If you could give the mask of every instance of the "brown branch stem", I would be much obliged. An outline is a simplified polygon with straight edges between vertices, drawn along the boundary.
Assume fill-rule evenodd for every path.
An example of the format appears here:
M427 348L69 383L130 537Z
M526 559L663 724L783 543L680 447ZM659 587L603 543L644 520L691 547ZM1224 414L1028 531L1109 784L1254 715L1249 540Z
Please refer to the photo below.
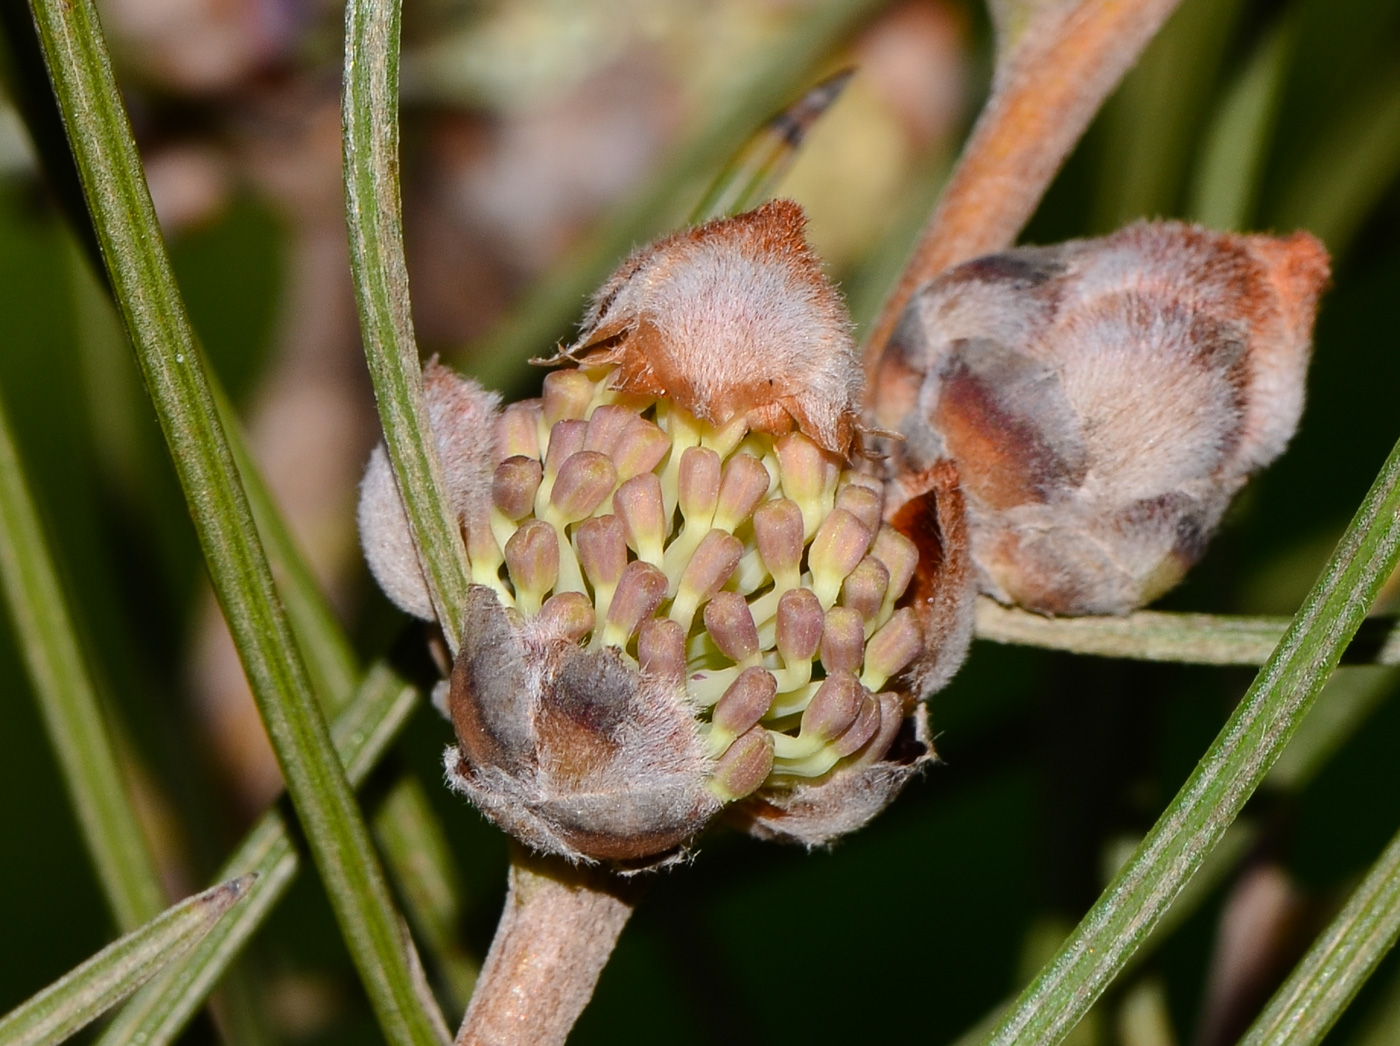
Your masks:
M1047 187L1099 108L1180 0L1082 0L1042 5L1012 43L1003 42L991 95L964 147L959 162L894 291L872 329L865 352L867 380L873 385L881 353L915 289L957 263L1010 246L1033 212Z
M505 907L457 1039L457 1046L561 1046L592 994L598 979L644 887L644 883L595 868L576 867L559 858L535 855L514 844Z

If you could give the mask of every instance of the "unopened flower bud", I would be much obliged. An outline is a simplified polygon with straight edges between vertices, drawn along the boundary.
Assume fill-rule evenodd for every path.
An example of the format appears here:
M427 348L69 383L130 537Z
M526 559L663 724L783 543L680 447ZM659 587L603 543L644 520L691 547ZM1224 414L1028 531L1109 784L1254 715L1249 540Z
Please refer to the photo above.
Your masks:
M721 462L718 454L708 448L691 447L682 452L679 470L678 503L682 513L688 523L695 520L707 527L713 515L718 498L721 479Z
M866 556L846 578L842 586L842 605L858 612L866 623L872 627L879 616L889 584L889 571L883 562L873 556Z
M894 604L904 593L914 575L919 556L917 548L912 541L889 526L882 526L875 537L870 554L884 564L890 574L883 609L884 614L891 612Z
M875 489L862 483L850 482L840 486L836 493L834 507L849 512L859 520L873 536L881 526L884 501L882 493Z
M563 638L575 642L580 641L593 630L595 621L594 605L585 593L572 591L551 595L543 604L538 615L541 625Z
M865 668L860 681L872 691L880 690L888 679L912 663L922 650L923 640L913 612L908 607L898 611L872 635L866 650Z
M632 424L624 433L618 446L613 453L620 481L625 482L638 475L649 474L658 466L671 448L671 438L654 423L635 417Z
M669 616L688 629L698 605L711 598L729 578L743 553L743 544L731 535L713 530L707 533L684 568L676 587L676 593Z
M507 458L497 467L493 476L492 493L493 505L511 522L517 522L533 510L536 495L542 476L542 467L538 458L516 455Z
M1234 494L1248 477L1281 453L1300 417L1314 311L1329 270L1324 246L1305 232L1282 238L1220 233L1176 222L1137 223L1103 238L1012 250L960 264L918 290L882 358L876 421L904 438L893 451L904 474L916 474L943 458L955 463L967 501L973 557L982 589L999 600L1054 614L1126 613L1166 592L1201 554Z
M804 545L802 510L793 502L786 499L778 499L764 504L755 511L753 521L755 538L760 556L779 589L786 590L797 587Z
M833 604L845 578L861 560L870 544L871 533L852 514L840 509L831 512L822 522L813 538L808 554L808 562L813 578L813 589L825 609Z
M668 619L649 618L643 622L638 635L638 663L643 672L669 681L677 687L683 686L686 671L685 640L684 630L675 622Z
M865 638L864 622L859 612L847 607L837 606L827 611L821 638L821 662L827 673L846 672L858 672L865 656Z
M861 712L866 692L851 672L839 671L827 675L802 717L801 734L825 742L833 741L845 733L856 721Z
M709 782L709 789L721 802L730 803L744 798L760 788L772 772L774 761L772 735L760 726L755 726L732 742L716 763Z
M758 635L748 603L741 594L730 592L719 592L706 604L703 614L705 629L723 654L733 662L746 664L757 658L760 652Z
M777 605L775 638L777 647L786 665L790 667L796 663L809 662L818 650L823 632L823 612L817 597L809 589L793 589L784 593Z
M583 419L594 394L594 384L583 372L572 369L555 369L545 375L542 391L542 410L545 424L551 427L563 419Z
M615 513L624 526L628 546L644 561L660 567L663 561L663 545L668 528L659 479L654 473L647 472L624 482L613 495L613 504Z
M538 399L514 403L506 407L498 417L496 426L497 442L502 452L508 457L520 456L538 460L540 456L539 432L543 423L542 406Z
M559 547L556 532L550 524L542 520L532 519L524 523L507 542L504 551L505 562L515 589L518 604L528 613L537 612L544 597L557 583L559 567Z
M643 621L651 617L666 596L668 585L666 577L660 569L639 559L628 564L616 587L603 631L603 641L606 645L624 647Z
M740 452L731 456L725 466L714 515L713 525L731 533L750 517L756 507L771 487L771 478L767 470L757 458L747 453Z
M879 698L862 689L862 700L857 717L843 733L832 741L832 748L839 757L844 758L857 752L873 738L880 727L882 720L882 708Z
M587 423L579 419L566 419L555 424L549 430L548 447L544 461L544 485L541 490L542 497L547 498L552 490L553 483L566 461L575 454L583 450L583 445L586 437Z
M777 690L776 681L771 673L756 666L745 669L728 688L716 704L712 715L711 750L717 754L723 751L730 741L756 724L767 714Z
M830 455L800 433L793 433L775 442L780 465L783 494L801 509L804 527L804 539L811 537L831 506L838 469Z
M605 615L614 590L627 564L627 549L624 525L616 515L607 514L586 520L579 525L575 533L579 560L594 591L595 604L601 614Z
M638 419L635 411L618 404L605 404L598 407L589 415L584 444L584 450L597 451L612 456L617 448L624 432Z
M563 465L556 479L550 496L551 506L562 522L571 523L584 518L593 512L613 490L616 479L616 472L612 461L600 452L584 450L572 455Z

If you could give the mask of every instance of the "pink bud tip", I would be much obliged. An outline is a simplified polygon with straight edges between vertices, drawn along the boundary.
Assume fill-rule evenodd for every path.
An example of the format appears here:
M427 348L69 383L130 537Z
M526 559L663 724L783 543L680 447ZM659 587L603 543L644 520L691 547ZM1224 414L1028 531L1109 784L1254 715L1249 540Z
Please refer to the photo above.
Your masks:
M852 609L838 606L830 609L826 614L821 641L821 661L828 674L839 672L859 672L865 653L864 623L860 614Z
M616 470L611 460L601 452L584 450L572 455L563 463L551 492L551 503L562 519L569 523L582 519L594 511L612 491L616 480Z
M506 407L497 420L496 435L498 446L507 457L516 456L539 459L540 455L539 438L539 422L542 416L541 402L536 399L514 403Z
M759 502L768 492L771 479L767 470L757 458L749 454L740 452L733 455L725 465L714 517L714 525L730 532L750 517Z
M504 550L505 560L518 596L527 596L536 606L545 593L552 589L557 581L559 565L559 550L556 532L549 523L535 518L524 522L506 543Z
M881 609L889 583L889 571L881 561L871 556L866 556L846 578L842 587L842 604L858 612L867 623L874 622Z
M603 453L612 456L623 434L637 416L634 411L618 404L605 404L595 409L589 418L585 438L584 449Z
M551 476L557 475L566 461L573 455L581 451L586 435L587 423L581 420L562 420L551 427L545 461L545 472Z
M834 600L842 582L861 560L870 544L871 533L856 517L844 510L836 509L822 521L812 541L808 559L813 578L813 587L824 606L830 606Z
M610 589L616 585L627 563L626 532L621 520L616 515L609 514L586 520L580 524L575 533L579 558L590 582L597 588Z
M492 490L493 503L509 520L518 521L533 510L535 497L542 475L542 466L537 458L515 455L506 459L498 465L493 475Z
M608 611L605 632L605 642L609 645L624 646L642 622L652 616L666 595L668 588L667 578L659 568L642 561L633 561L624 569Z
M922 650L923 644L921 632L913 611L908 607L895 612L892 618L872 635L866 651L864 682L873 689L883 686L885 681L911 663Z
M828 675L817 691L801 718L801 734L829 742L841 737L856 721L861 711L866 692L852 673L840 671Z
M880 700L874 695L862 690L863 697L859 714L849 728L832 742L832 747L839 756L844 758L856 752L874 737L881 724L882 717Z
M651 472L662 460L671 447L671 437L653 423L642 418L633 416L630 426L622 435L617 446L612 453L620 480L625 481L639 475Z
M678 502L684 517L688 520L699 520L707 524L712 516L718 499L721 477L721 462L718 454L711 449L700 447L688 447L681 455L679 467L678 492Z
M730 736L740 735L759 722L768 711L777 692L777 684L774 676L763 668L755 666L744 670L729 687L714 708L712 723L716 730Z
M734 741L716 763L709 784L710 791L724 802L736 801L756 791L765 781L773 768L773 740L761 726L755 726Z
M817 597L805 587L787 590L779 599L776 614L776 644L785 664L790 667L796 663L810 660L818 650L823 634L823 612Z
M876 533L881 525L884 499L881 493L875 489L853 480L840 488L837 492L834 507L848 511L859 520L872 534Z
M793 502L785 498L764 503L755 512L753 518L754 533L760 556L768 570L782 587L791 587L796 584L804 547L804 531L801 509Z
M877 534L870 553L885 565L889 573L887 599L893 601L901 597L912 579L918 564L918 548L909 538L888 526L882 526Z
M724 655L734 662L743 662L756 656L759 651L759 637L748 603L740 594L733 592L719 592L707 604L703 613L703 618L706 630Z
M695 605L711 598L727 581L743 554L743 544L738 539L721 531L712 530L707 532L684 569L678 584L678 591L688 593L693 597Z
M543 624L564 638L576 642L584 638L594 628L595 618L593 605L587 596L580 592L565 592L550 596L544 603L539 613L539 618Z
M668 528L659 478L654 473L646 472L626 481L616 491L613 498L614 511L625 527L627 544L644 560L659 564L662 557L662 548Z
M544 421L551 426L564 419L582 419L594 395L594 384L583 372L576 369L561 369L549 372L543 380L542 402Z
M679 687L684 685L686 667L684 630L677 623L668 619L649 618L642 624L638 639L638 659L641 670L645 673L669 680Z

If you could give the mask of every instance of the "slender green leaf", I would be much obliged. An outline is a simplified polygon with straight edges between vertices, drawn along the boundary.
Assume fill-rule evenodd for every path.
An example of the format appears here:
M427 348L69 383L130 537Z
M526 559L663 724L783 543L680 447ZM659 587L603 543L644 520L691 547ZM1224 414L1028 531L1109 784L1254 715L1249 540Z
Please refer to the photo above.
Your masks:
M200 1006L217 981L283 895L300 868L301 860L289 829L293 820L282 804L276 804L261 817L220 871L219 878L256 873L259 880L250 888L247 903L201 942L188 958L164 971L120 1012L100 1041L105 1046L125 1046L136 1041L152 1046L172 1042ZM366 778L418 702L418 691L382 661L371 669L349 703L337 715L332 728L336 747L350 781L357 786Z
M461 944L460 922L464 914L463 885L445 834L420 780L402 774L372 813L370 824L398 890L409 921L437 964L450 1004L449 1009L464 1011L479 972L479 965Z
M1243 6L1240 0L1185 0L1150 46L1103 112L1108 139L1104 152L1100 191L1096 195L1095 227L1106 232L1135 219L1180 213L1182 189L1187 178L1203 112L1216 83L1233 30Z
M1280 617L1256 617L1141 611L1119 617L1050 618L1001 605L983 596L976 605L976 635L982 639L1107 657L1215 665L1264 665L1287 630L1291 620ZM1367 620L1345 653L1347 663L1388 665L1400 664L1400 624L1393 616Z
M260 712L345 938L385 1033L393 1042L438 1042L439 1034L416 992L398 918L357 805L337 759L261 545L171 268L94 8L90 0L33 0L31 8L113 290L184 490L209 570Z
M1348 740L1368 721L1369 717L1400 690L1400 669L1356 667L1339 669L1328 682L1324 691L1272 768L1264 784L1271 789L1297 794L1311 782Z
M1243 1037L1239 1046L1308 1046L1320 1042L1400 936L1400 834L1396 835L1349 899L1346 905L1318 939Z
M236 903L247 898L256 878L250 875L231 880L177 904L138 929L116 941L5 1016L0 1018L0 1046L36 1046L60 1042L98 1017L200 941Z
M1275 113L1295 39L1291 22L1278 25L1261 43L1224 94L1214 119L1208 128L1196 168L1189 215L1194 220L1217 229L1242 230L1249 227L1265 161L1272 140Z
M403 238L398 171L398 96L401 4L393 0L354 0L346 5L346 45L343 108L344 169L352 266L365 351L389 454L439 622L454 654L459 645L461 613L469 584L470 568L458 521L442 494L445 488L441 463L428 425L421 369L412 322Z
M887 4L889 0L822 0L772 52L738 83L693 136L676 149L650 183L534 284L497 328L470 349L466 357L474 374L488 386L505 389L519 382L528 358L548 353L589 296L630 249L668 230L687 215L686 201L701 191L706 179L737 151L754 126L790 101L831 53L848 41L854 29Z
M749 139L721 172L692 213L690 220L692 224L745 211L767 200L794 162L802 145L813 126L840 96L855 70L847 69L825 79L810 89L796 102L772 118Z
M1297 616L1204 758L1146 838L1060 950L985 1041L996 1046L1049 1046L1064 1039L1167 911L1267 773L1337 663L1379 589L1400 558L1400 448L1397 444Z
M252 460L236 414L218 381L210 382L233 455L247 495L258 532L264 544L298 647L303 653L311 680L328 713L333 714L354 694L360 673L351 645L324 596L317 581L256 463Z
M120 929L131 930L158 914L164 904L156 864L138 820L100 704L90 680L4 412L0 402L0 579L49 739L56 752L68 792L102 888Z

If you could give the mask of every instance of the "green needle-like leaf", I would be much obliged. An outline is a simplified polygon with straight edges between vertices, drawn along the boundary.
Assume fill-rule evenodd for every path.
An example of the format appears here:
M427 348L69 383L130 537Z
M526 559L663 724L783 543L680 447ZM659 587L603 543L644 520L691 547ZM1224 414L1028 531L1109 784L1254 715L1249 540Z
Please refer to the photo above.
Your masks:
M1101 656L1141 660L1220 665L1264 665L1291 623L1283 617L1256 617L1141 611L1119 617L1074 617L1050 618L1001 605L983 596L976 605L976 634L981 639ZM1388 665L1400 663L1400 626L1393 617L1368 620L1346 652L1347 663Z
M1243 230L1249 228L1263 167L1272 140L1275 114L1295 35L1290 22L1276 27L1257 49L1222 97L1218 110L1207 131L1196 169L1189 212L1192 219L1217 229Z
M631 249L670 229L687 215L687 203L741 146L754 126L786 103L809 81L822 61L849 39L856 28L885 5L887 0L822 0L802 20L799 26L752 70L694 134L676 149L646 187L534 284L497 328L472 348L467 358L476 376L492 387L505 388L519 380L528 358L552 352L555 338L580 314L587 298Z
M34 0L31 7L113 291L177 469L214 585L270 739L341 928L386 1036L393 1042L436 1043L441 1039L417 992L396 913L363 820L337 758L264 554L169 262L94 8L90 0Z
M300 868L301 859L290 832L292 819L282 804L274 805L262 816L218 874L220 878L256 873L259 879L249 890L247 903L222 923L184 960L164 971L119 1013L100 1041L105 1046L125 1046L136 1041L151 1046L173 1041L286 890ZM334 719L333 735L348 778L356 786L363 782L419 701L417 690L383 662L373 666L352 699Z
M767 200L794 162L802 145L813 126L838 99L855 71L847 69L827 78L804 93L798 101L772 118L748 140L719 175L691 215L691 223L698 223L748 210Z
M1060 950L986 1040L989 1046L1053 1046L1070 1032L1161 919L1265 776L1337 663L1379 589L1400 558L1400 446L1396 445L1298 615L1206 755L1140 846Z
M458 523L445 499L442 467L428 425L421 370L411 316L403 241L398 172L398 95L401 4L394 0L352 0L346 8L346 47L343 107L344 167L352 266L366 356L389 454L439 622L454 654L459 645L461 615L471 572Z
M1400 834L1396 835L1343 908L1280 988L1240 1042L1240 1046L1308 1046L1320 1042L1400 936Z
M120 929L130 931L159 913L164 903L155 861L147 845L126 786L100 704L90 680L3 409L0 402L0 579L46 728L102 888Z
M464 1012L479 972L479 964L462 946L460 928L464 906L462 880L444 830L419 779L404 772L390 789L371 815L371 827L400 896L407 917L427 951L436 960L451 1008Z
M245 876L219 885L173 906L143 926L108 946L5 1016L0 1018L0 1046L41 1046L62 1041L98 1017L200 941L238 901L248 898L255 877Z

